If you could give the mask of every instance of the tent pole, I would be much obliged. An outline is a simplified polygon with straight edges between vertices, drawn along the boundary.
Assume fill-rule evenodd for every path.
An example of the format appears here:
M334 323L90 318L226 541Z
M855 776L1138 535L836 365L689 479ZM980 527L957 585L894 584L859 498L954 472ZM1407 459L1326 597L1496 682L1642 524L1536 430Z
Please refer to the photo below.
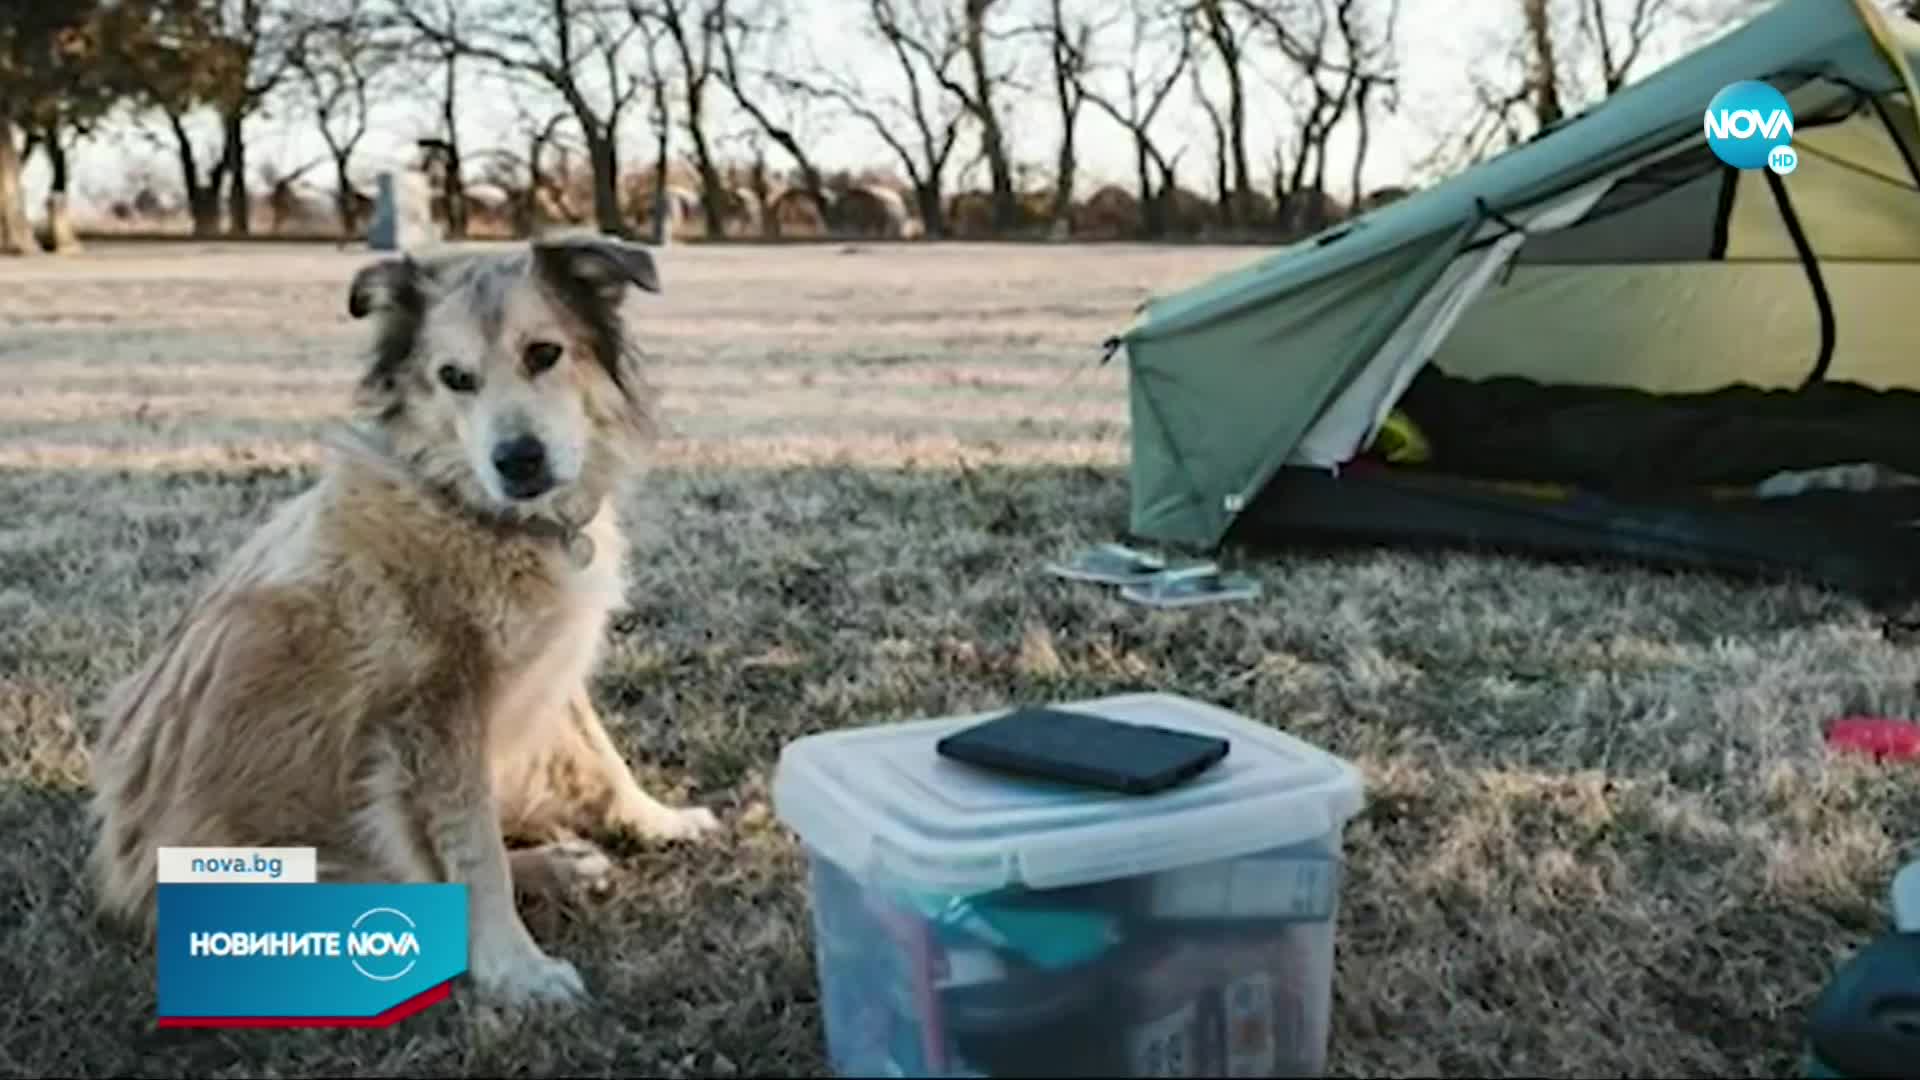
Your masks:
M1887 130L1888 136L1894 143L1917 188L1920 188L1920 161L1917 161L1908 142L1896 129L1895 121L1886 108L1884 102L1877 96L1869 95L1868 99Z
M1820 350L1814 368L1802 385L1802 389L1824 380L1829 369L1835 346L1836 322L1831 302L1817 258L1808 240L1780 175L1768 170L1765 177L1811 285L1818 310L1821 327Z

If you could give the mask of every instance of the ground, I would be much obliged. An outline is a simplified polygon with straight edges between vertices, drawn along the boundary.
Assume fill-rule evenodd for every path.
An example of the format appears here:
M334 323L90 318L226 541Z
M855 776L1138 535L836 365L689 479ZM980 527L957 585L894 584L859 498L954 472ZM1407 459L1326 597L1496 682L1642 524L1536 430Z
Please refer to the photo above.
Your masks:
M179 244L1 264L0 271L0 897L0 1075L808 1075L824 1067L800 855L767 804L772 768L785 740L828 728L1142 689L1172 690L1246 712L1348 757L1365 772L1369 806L1347 829L1331 1064L1343 1076L1792 1076L1802 1019L1828 973L1887 920L1885 892L1920 812L1912 768L1833 760L1821 743L1822 722L1849 710L1913 710L1920 665L1857 602L1810 588L1477 557L1368 552L1248 560L1267 591L1255 604L1162 614L1039 573L1042 561L1120 534L1126 523L1124 371L1095 361L1141 297L1251 259L1250 249L975 247L678 247L661 256L666 295L634 301L673 429L632 511L643 518L631 602L595 688L620 743L659 792L714 806L731 830L711 845L623 847L615 899L531 913L534 933L580 965L597 1001L584 1015L504 1030L476 1024L464 994L393 1031L156 1032L151 956L93 926L83 879L85 751L101 692L155 642L204 574L274 504L308 483L316 435L341 410L366 328L345 316L346 280L369 255L325 246L208 248Z

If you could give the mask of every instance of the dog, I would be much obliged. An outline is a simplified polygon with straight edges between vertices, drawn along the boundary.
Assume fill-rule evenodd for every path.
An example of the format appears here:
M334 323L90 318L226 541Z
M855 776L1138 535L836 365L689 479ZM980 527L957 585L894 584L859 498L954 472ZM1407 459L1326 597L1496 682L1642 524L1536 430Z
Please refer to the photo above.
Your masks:
M470 975L484 995L509 1005L580 1002L587 994L575 965L544 952L521 921L515 893L604 884L612 862L582 835L609 829L657 839L691 839L719 828L709 809L667 806L642 789L611 740L586 690L609 619L626 594L618 498L654 436L657 395L646 382L620 306L633 290L660 292L657 268L645 247L594 236L539 240L505 251L385 259L363 266L350 281L347 312L374 325L368 361L352 398L351 425L317 482L282 506L232 554L142 667L112 691L92 754L95 842L89 865L105 921L153 930L158 846L314 846L322 881L457 882L469 887ZM509 837L533 841L510 852Z

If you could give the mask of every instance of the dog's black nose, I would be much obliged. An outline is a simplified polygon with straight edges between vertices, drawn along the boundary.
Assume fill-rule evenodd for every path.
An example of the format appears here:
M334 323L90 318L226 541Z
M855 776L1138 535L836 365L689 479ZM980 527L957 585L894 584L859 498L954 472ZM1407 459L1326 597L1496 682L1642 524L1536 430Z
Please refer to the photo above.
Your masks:
M491 458L508 494L516 498L532 498L552 487L544 445L539 439L530 435L523 435L496 444Z

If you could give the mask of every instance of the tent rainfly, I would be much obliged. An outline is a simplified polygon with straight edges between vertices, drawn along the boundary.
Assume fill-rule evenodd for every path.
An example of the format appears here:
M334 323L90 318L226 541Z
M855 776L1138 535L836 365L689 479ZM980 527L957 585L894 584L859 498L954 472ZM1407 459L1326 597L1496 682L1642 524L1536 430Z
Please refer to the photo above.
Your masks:
M1848 589L1907 590L1920 575L1920 329L1920 140L1913 69L1920 66L1920 24L1887 18L1865 0L1782 0L1740 27L1502 155L1220 277L1148 302L1120 337L1130 371L1132 533L1186 548L1313 541L1482 545L1580 556L1609 555L1706 568L1803 575ZM1786 175L1728 168L1708 148L1701 117L1720 88L1743 79L1769 82L1789 99L1800 166Z

